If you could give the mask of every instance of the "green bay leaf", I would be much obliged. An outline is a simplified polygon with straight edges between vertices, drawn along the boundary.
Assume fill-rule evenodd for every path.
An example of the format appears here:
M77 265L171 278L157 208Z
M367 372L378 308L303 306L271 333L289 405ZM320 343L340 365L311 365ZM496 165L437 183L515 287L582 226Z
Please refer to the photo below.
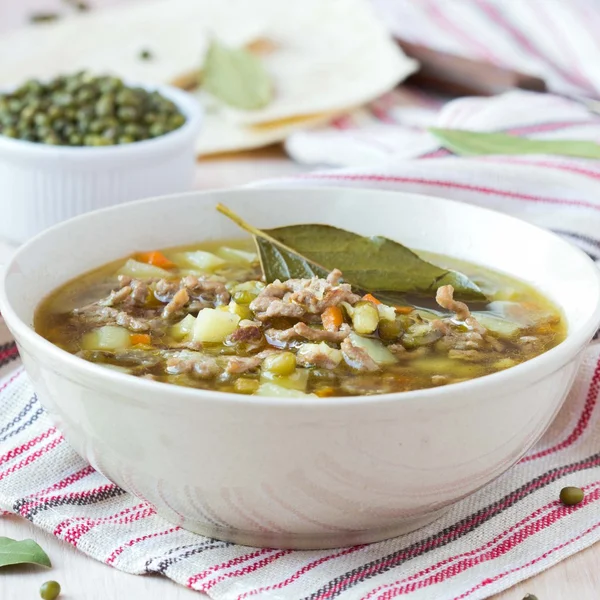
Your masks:
M0 567L23 564L35 564L47 567L51 567L51 563L49 558L42 548L34 541L29 539L19 541L4 537L0 537Z
M544 154L578 157L596 159L600 159L600 145L590 141L574 140L535 140L502 133L489 133L455 129L430 128L429 130L441 142L443 146L457 154L466 156L489 155L511 155Z
M269 283L276 279L324 277L335 267L342 271L344 280L359 290L370 292L385 292L408 293L434 296L439 286L450 284L455 288L456 297L469 300L486 300L479 287L462 274L436 266L420 258L416 253L399 243L380 236L366 237L328 225L314 224L296 225L266 230L260 230L248 224L226 207L220 205L216 208L254 236L265 277Z
M216 41L212 41L208 49L202 71L201 87L226 104L239 109L250 110L260 109L269 104L273 97L273 86L270 78L259 58L242 48L230 48Z

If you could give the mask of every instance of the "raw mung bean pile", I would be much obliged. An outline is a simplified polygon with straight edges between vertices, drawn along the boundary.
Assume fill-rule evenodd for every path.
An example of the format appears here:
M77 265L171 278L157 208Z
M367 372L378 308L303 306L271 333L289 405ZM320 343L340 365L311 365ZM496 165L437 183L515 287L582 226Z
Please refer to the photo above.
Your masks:
M0 134L17 139L52 145L73 146L105 146L131 143L161 136L181 127L187 121L175 104L158 92L125 85L121 79L111 76L93 76L85 71L71 75L59 76L48 82L31 79L12 92L0 95Z

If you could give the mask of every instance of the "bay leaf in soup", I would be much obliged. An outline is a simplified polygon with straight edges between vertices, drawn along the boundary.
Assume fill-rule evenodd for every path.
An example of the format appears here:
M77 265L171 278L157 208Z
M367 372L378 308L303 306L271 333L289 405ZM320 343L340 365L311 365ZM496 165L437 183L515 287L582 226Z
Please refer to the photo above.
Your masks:
M420 258L416 253L399 243L380 236L366 237L328 225L316 224L295 225L267 230L261 230L247 223L225 206L219 204L216 208L254 236L266 282L294 278L326 277L335 267L342 271L344 280L359 290L372 293L379 292L411 293L433 296L441 285L453 285L457 298L472 300L485 300L485 296L476 284L460 273L439 267Z
M239 109L252 110L260 109L269 104L273 97L273 86L271 80L260 59L244 48L230 48L216 41L212 41L208 49L202 69L201 87L226 104Z
M429 128L429 130L441 142L443 146L457 154L467 156L490 155L512 155L545 154L596 159L600 158L600 145L590 141L580 140L537 140L501 133L491 133L454 129Z
M341 269L345 281L362 290L369 291L388 291L434 295L438 287L448 284L453 285L457 296L472 299L482 299L483 295L480 289L463 274L438 267L420 258L416 253L399 243L380 236L366 237L327 225L307 224L264 230L269 236L289 247L313 264L323 266L327 272L335 267ZM276 265L269 265L270 275L275 275Z

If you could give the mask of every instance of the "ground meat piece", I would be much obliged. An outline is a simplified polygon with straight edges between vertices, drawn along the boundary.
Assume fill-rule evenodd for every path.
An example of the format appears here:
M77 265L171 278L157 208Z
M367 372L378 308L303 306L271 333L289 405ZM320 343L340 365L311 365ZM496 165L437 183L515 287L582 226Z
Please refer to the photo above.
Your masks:
M206 307L227 304L230 299L230 295L222 282L198 277L193 275L184 276L180 281L169 279L161 279L155 284L154 294L157 299L163 303L167 303L171 302L179 291L184 289L188 295L189 299L194 301L190 308L195 311L199 310Z
M448 357L452 359L457 359L472 362L482 362L488 359L490 355L479 350L473 349L451 349L448 353Z
M187 290L184 288L182 288L174 295L172 300L165 306L162 312L162 317L166 319L177 313L183 309L189 301L189 296Z
M147 302L149 291L148 284L144 281L134 279L130 281L130 285L132 289L131 297L135 305L140 306L144 306Z
M179 281L171 279L162 279L155 283L154 291L154 295L160 302L167 303L171 301L180 288L180 284Z
M128 367L132 368L139 367L145 369L153 367L162 361L162 354L150 354L146 351L133 348L111 351L89 350L82 350L76 355L90 361L105 364L116 364L120 367Z
M459 350L474 349L483 349L486 345L485 341L479 332L471 331L467 332L458 332L448 335L446 339L449 346Z
M125 276L119 276L119 283L121 287L116 290L112 290L108 297L95 303L102 306L115 306L119 305L130 306L138 306L143 307L146 303L148 295L148 287L145 282Z
M347 302L352 305L360 300L360 296L353 293L349 284L338 284L341 272L336 270L326 279L315 277L308 279L291 279L284 282L276 281L266 286L250 305L250 309L255 313L257 319L262 321L277 317L288 317L300 319L307 321L314 321L328 306L336 306L343 302Z
M315 367L327 369L334 369L339 365L343 358L342 353L336 349L328 347L323 343L319 344L304 344L297 350L296 359L298 365L306 367Z
M442 385L449 383L450 379L448 376L444 375L433 375L431 378L432 383L437 386Z
M342 272L338 269L334 269L327 277L327 282L332 286L337 286L342 276Z
M486 328L477 321L475 317L470 316L465 319L465 324L473 330L473 331L483 335L487 332Z
M113 290L107 298L101 300L96 304L103 306L109 307L124 303L131 296L132 290L131 286L127 285L117 290Z
M232 344L243 343L256 343L262 341L263 336L260 323L248 320L243 320L239 323L239 327L231 334L227 337L227 342Z
M203 346L202 342L191 340L179 342L171 342L168 347L173 349L177 348L185 348L190 350L197 351L202 350Z
M230 374L239 374L254 370L260 367L265 357L271 354L277 353L277 350L268 349L253 356L245 357L234 356L228 359L228 363L225 371Z
M483 339L484 339L487 344L495 351L500 352L504 350L505 349L505 345L499 340L491 335L485 335Z
M225 371L230 374L238 374L256 370L262 363L262 358L258 357L259 356L243 357L234 356L229 359Z
M450 285L445 285L438 288L436 295L436 301L442 308L454 312L458 320L464 321L471 315L468 307L465 303L453 300L454 288Z
M341 343L351 332L351 327L347 324L342 324L339 331L329 331L322 329L311 328L306 324L302 322L296 324L291 328L283 330L270 329L265 332L268 340L277 343L286 342L296 338L303 338L312 341L320 342L322 341L334 343Z
M264 298L257 302L258 298L250 304L250 309L255 312L256 317L260 320L266 320L275 317L285 317L297 319L303 318L306 313L305 308L298 304L292 303L286 300Z
M95 327L106 325L120 325L132 331L141 332L160 326L160 321L152 311L144 311L138 316L132 316L126 312L110 306L104 306L98 302L78 309L74 309L72 313L73 317Z
M464 303L453 299L454 289L451 285L439 287L436 294L436 301L441 307L454 312L456 320L464 321L467 326L474 331L482 335L488 332L471 314L468 306ZM444 320L432 321L433 326L441 330L444 326Z
M167 360L167 367L166 369L169 374L174 374L189 373L201 379L209 379L214 377L221 373L221 369L218 365L215 358L211 356L204 355L198 352L182 351L175 354Z
M541 343L540 339L534 336L523 336L519 338L519 343L523 352L538 352L541 348Z
M348 365L360 371L375 371L379 370L379 366L368 354L364 349L356 347L351 342L349 338L345 338L341 344L341 349L345 360Z
M222 281L211 280L202 278L192 275L188 275L182 279L181 284L186 289L191 299L202 300L217 305L228 304L231 297L229 292Z
M451 324L444 320L440 319L435 319L430 322L432 328L437 330L441 332L444 336L448 335L452 333L452 328Z
M395 355L406 355L408 352L405 347L401 344L397 343L399 344L392 344L387 346L387 349Z
M134 317L123 311L119 311L115 318L116 323L132 331L140 332L152 330L153 326L152 321L148 319Z
M346 393L354 395L373 395L393 392L398 390L398 386L393 377L382 377L380 373L370 373L368 374L362 374L340 380L341 387Z

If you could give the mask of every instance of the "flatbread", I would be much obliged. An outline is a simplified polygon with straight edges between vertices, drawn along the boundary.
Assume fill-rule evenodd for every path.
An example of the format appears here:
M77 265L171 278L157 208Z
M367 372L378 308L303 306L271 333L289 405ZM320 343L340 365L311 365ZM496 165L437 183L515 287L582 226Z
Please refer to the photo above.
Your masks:
M243 111L205 101L206 94L196 92L198 101L208 106L203 130L198 141L198 150L201 154L255 147L281 140L292 131L323 122L326 118L367 102L392 88L417 69L416 63L404 56L373 13L368 0L299 0L290 2L279 0L153 0L71 16L54 23L32 26L0 36L0 56L11 57L0 64L0 86L15 85L30 77L45 78L82 69L98 73L112 72L132 82L155 84L170 83L200 68L211 37L233 46L247 46L258 39L271 41L274 49L261 58L275 85L275 98L267 107L254 111ZM140 60L140 51L147 48L153 54L152 60Z

